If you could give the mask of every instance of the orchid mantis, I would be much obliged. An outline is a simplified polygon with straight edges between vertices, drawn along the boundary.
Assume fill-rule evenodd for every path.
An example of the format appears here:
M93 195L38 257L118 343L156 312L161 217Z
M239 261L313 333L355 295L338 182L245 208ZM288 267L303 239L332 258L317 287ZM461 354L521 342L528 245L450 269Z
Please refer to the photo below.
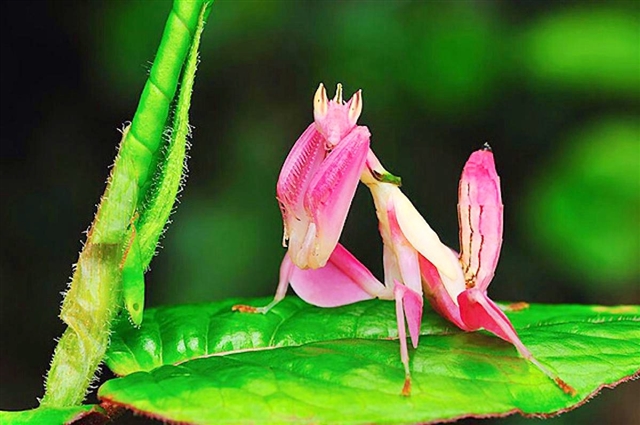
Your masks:
M488 147L473 153L465 165L460 182L458 204L461 252L459 256L444 244L399 188L400 180L384 169L370 147L370 134L367 127L355 125L362 109L361 90L346 103L342 102L342 87L338 84L334 100L328 101L324 87L321 83L314 97L314 121L300 137L286 159L277 184L277 194L284 222L283 246L288 241L288 251L281 264L279 284L273 301L265 307L234 306L234 310L265 313L285 297L289 283L302 300L323 307L334 307L373 298L395 300L401 358L405 371L405 382L401 394L410 395L411 381L406 333L407 326L413 347L417 348L423 308L423 290L434 309L461 329L468 331L484 329L513 344L521 355L541 370L566 392L572 394L576 391L536 360L520 340L506 316L487 296L487 289L497 265L502 239L503 220L499 178L496 172L492 153ZM359 179L370 189L376 209L383 246L384 285L338 241Z
M346 104L342 98L342 86L338 83L334 99L328 100L324 86L320 84L314 96L314 121L299 138L286 159L279 177L276 189L284 224L283 245L289 248L281 264L279 284L273 302L263 307L236 305L233 310L265 313L285 297L289 283L301 298L311 304L323 307L334 307L374 298L390 300L396 299L402 357L407 377L404 393L409 391L410 379L403 310L407 310L413 344L417 346L422 306L422 293L419 273L409 289L399 284L399 292L394 290L394 281L384 285L361 263L338 242L359 179L365 172L373 180L385 182L395 187L401 180L375 165L379 162L370 150L370 134L367 127L356 125L362 110L362 95L359 89ZM409 300L403 305L402 299Z
M314 120L298 139L286 159L281 171L276 188L284 225L283 245L289 248L280 268L280 282L273 302L264 307L234 306L234 310L265 313L285 296L289 283L304 300L312 304L324 307L338 306L376 297L393 300L393 293L375 278L360 262L338 243L359 178L367 166L370 140L370 134L367 127L356 125L362 110L362 91L357 91L347 103L343 102L341 84L337 85L335 97L329 101L324 86L320 84L314 96L313 104ZM396 181L400 180L388 174L377 176L383 180Z

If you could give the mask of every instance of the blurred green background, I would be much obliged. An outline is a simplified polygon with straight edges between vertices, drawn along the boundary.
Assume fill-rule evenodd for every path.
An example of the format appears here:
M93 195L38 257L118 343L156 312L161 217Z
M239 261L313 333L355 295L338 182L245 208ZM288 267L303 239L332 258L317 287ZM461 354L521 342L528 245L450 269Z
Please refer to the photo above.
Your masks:
M343 82L347 96L362 87L365 107L359 123L372 130L372 146L389 170L403 177L403 189L446 243L457 248L456 185L467 155L488 140L494 149L505 202L505 237L501 259L490 293L494 299L548 303L639 304L640 298L640 8L636 2L549 2L499 1L347 2L299 2L217 1L205 32L192 109L194 135L188 183L148 278L148 305L214 301L227 297L272 295L277 282L282 226L275 195L276 179L287 152L312 119L312 96L319 82L325 82L331 97L336 83ZM4 0L0 5L2 134L0 237L0 409L35 407L54 344L64 329L57 316L64 291L115 154L121 124L132 117L171 4L169 0L37 2ZM381 277L381 247L372 203L366 189L357 193L342 239L344 244ZM637 382L602 395L585 407L549 422L555 424L640 422ZM536 421L508 417L495 423L516 424Z

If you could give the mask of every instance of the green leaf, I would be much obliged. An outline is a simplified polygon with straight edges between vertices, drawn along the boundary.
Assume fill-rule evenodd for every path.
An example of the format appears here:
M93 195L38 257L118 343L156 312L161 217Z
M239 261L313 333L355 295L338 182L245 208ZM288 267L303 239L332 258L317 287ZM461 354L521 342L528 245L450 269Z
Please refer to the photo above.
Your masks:
M46 407L41 406L37 408L23 411L0 411L0 423L4 425L18 425L41 424L53 425L60 424L71 424L82 419L88 421L85 423L91 423L88 418L96 416L101 417L105 415L104 411L101 407L94 405L83 405L64 408Z
M419 348L410 351L413 382L411 398L399 396L405 377L400 359L393 303L375 300L338 308L324 309L311 306L294 297L288 297L267 315L256 315L231 312L231 306L237 302L263 306L268 300L232 300L206 305L180 306L148 310L140 330L135 331L125 319L115 327L107 363L114 372L128 376L109 381L100 388L99 397L104 401L168 420L202 424L213 423L284 423L297 421L305 423L416 423L472 416L503 415L513 413L547 415L577 407L604 386L612 386L640 372L640 306L607 307L570 305L532 305L520 311L506 311L524 342L539 360L555 371L579 392L575 398L566 395L535 367L520 357L510 344L483 332L467 333L458 330L430 310L425 311Z

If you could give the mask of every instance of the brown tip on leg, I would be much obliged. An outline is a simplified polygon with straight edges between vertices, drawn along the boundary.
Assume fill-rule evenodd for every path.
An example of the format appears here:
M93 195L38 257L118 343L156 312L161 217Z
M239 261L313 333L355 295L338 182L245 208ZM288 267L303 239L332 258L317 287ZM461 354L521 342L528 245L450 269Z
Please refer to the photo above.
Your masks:
M524 302L514 302L516 303L512 303L507 306L507 310L512 312L521 311L526 309L530 306L528 303Z
M242 313L257 313L258 309L255 307L250 306L246 305L236 305L232 306L232 311L238 311Z
M406 376L404 384L401 394L401 395L407 397L411 395L411 378Z
M556 377L554 380L557 385L567 394L573 397L577 396L577 391L572 387L560 378Z

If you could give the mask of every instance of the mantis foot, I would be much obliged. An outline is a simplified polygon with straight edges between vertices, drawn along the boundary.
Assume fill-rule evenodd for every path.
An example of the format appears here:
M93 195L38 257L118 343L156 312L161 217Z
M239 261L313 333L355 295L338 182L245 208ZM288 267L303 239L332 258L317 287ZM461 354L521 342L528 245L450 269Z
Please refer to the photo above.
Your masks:
M401 393L402 396L409 397L411 394L411 377L406 375L405 380Z

